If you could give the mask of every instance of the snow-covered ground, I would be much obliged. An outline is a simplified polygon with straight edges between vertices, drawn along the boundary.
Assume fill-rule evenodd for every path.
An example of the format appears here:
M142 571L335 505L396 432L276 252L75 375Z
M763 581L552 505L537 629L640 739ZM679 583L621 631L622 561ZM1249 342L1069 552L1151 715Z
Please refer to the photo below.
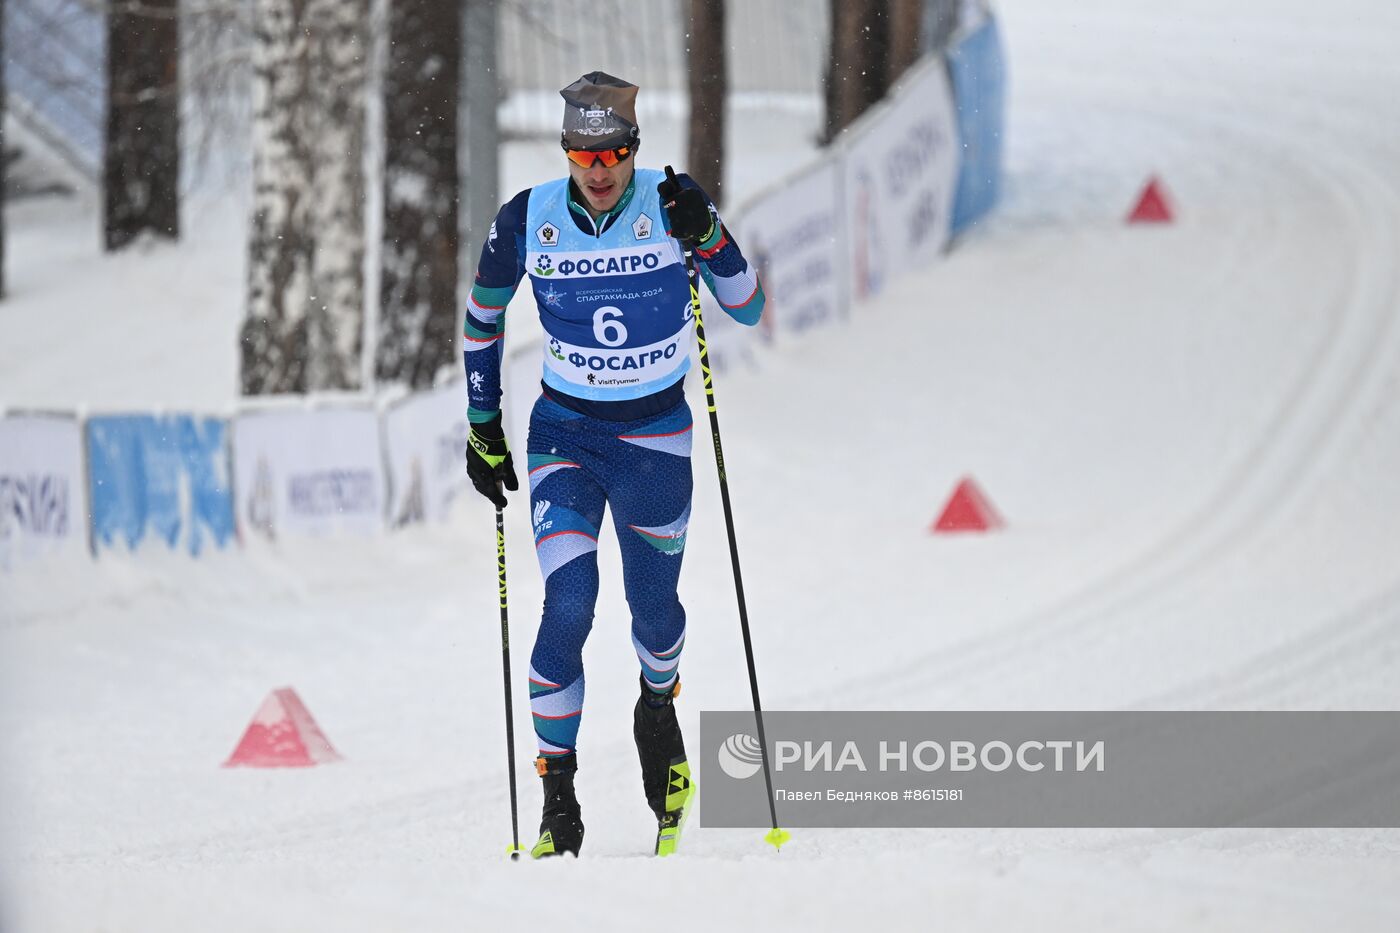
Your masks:
M1007 199L1001 212L943 262L909 275L844 328L816 334L717 385L766 707L771 708L1078 708L1397 709L1400 693L1400 269L1399 8L1375 2L1001 2L1012 73ZM589 828L585 859L509 864L491 518L485 503L461 501L451 523L371 540L296 542L191 560L166 554L29 568L0 580L0 918L8 931L441 930L522 924L610 930L628 920L672 928L1391 930L1400 922L1400 833L1389 831L802 831L777 855L754 832L690 828L682 858L654 861L627 723L636 679L614 545L602 544L603 593L590 645L579 790ZM10 212L14 327L0 347L0 395L8 404L230 406L242 264L236 224L202 230L189 245L107 260L34 205ZM681 590L690 615L682 721L694 737L699 709L743 708L747 692L712 463L697 444L697 498ZM347 761L313 770L272 773L218 768L268 688L294 684ZM924 532L956 478L972 472L1010 523L987 538L933 538ZM507 511L516 670L523 673L541 591L519 503ZM1160 172L1181 210L1174 227L1129 229L1120 219L1148 173ZM522 772L523 833L531 837L539 790ZM518 689L516 734L528 746L529 719Z

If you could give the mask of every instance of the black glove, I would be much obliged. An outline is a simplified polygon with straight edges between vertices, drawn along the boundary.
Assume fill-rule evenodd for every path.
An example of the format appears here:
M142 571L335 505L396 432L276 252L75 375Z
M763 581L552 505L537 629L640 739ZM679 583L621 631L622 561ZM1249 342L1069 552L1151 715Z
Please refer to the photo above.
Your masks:
M466 455L467 472L473 486L499 509L507 506L507 500L497 484L503 484L506 490L514 491L519 488L512 457L503 431L501 415L499 411L489 422L471 424Z
M714 231L715 220L704 195L699 189L682 187L672 167L668 165L666 169L666 178L656 187L671 226L666 233L692 248L709 239Z

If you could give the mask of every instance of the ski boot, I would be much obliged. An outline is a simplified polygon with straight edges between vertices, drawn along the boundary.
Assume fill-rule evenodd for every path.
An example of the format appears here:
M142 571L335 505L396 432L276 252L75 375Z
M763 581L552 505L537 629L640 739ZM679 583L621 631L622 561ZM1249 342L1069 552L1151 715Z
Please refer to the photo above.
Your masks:
M667 694L658 694L651 690L643 676L641 680L641 694L634 710L634 735L638 749L646 798L659 823L654 853L660 857L675 853L693 792L693 782L673 704L679 692L679 678Z
M583 841L584 827L574 789L574 775L577 769L576 752L553 758L540 757L536 759L537 772L542 778L544 794L543 812L539 839L531 850L531 856L536 859L570 852L577 858Z

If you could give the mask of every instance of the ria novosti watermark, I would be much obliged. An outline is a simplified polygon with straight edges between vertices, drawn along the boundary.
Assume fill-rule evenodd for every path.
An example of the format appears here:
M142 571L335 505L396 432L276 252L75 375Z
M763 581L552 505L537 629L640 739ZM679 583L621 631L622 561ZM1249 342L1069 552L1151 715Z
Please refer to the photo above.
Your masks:
M907 740L879 740L875 767L880 771L973 771L979 768L993 772L1005 771L1013 767L1029 772L1041 771L1048 766L1057 771L1104 770L1105 741L1062 740L1028 740L1018 743L1014 749L1008 741L992 740L980 744L966 740L955 740L945 743L928 739L914 743ZM839 753L833 741L801 741L779 740L774 743L773 767L779 772L796 764L804 771L840 772L848 768L864 772L869 770L859 744L851 739L840 744ZM750 735L735 736L758 744Z
M1322 826L1400 826L1400 712L1138 712L890 712L782 712L765 714L774 797L784 826L1082 826L1105 827ZM752 713L702 713L700 782L706 788L701 818L706 826L764 826L769 819L761 754Z

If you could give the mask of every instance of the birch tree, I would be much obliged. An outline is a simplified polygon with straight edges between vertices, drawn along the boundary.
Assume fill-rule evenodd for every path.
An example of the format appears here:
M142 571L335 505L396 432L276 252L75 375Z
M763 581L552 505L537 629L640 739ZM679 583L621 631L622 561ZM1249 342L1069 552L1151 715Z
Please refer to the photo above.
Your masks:
M403 382L415 389L430 388L439 369L456 366L458 255L458 185L457 140L462 24L460 3L437 0L389 0L389 51L383 89L385 122L384 207L379 316L375 371L377 380Z
M362 385L364 216L363 154L368 45L367 36L368 0L254 0L252 59L254 96L253 135L254 208L250 234L247 314L241 333L241 383L245 395L358 388Z
M113 3L108 10L108 98L104 160L104 240L107 250L118 250L146 232L172 239L179 237L180 134L179 129L179 35L178 0L144 0L140 3Z

